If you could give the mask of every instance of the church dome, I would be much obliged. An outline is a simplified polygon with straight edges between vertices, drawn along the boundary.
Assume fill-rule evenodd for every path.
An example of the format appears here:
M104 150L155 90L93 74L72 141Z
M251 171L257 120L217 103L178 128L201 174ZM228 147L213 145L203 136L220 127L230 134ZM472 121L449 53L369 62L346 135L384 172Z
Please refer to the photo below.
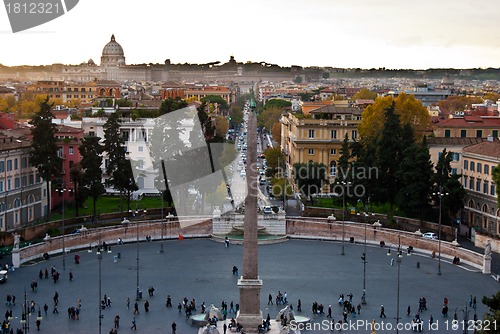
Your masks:
M115 37L113 33L110 41L104 47L102 53L103 56L123 56L124 54L123 48L122 48L120 44L115 41Z
M110 67L121 66L125 65L125 58L123 49L120 44L116 42L114 34L113 34L110 41L104 47L102 52L101 61L101 66Z

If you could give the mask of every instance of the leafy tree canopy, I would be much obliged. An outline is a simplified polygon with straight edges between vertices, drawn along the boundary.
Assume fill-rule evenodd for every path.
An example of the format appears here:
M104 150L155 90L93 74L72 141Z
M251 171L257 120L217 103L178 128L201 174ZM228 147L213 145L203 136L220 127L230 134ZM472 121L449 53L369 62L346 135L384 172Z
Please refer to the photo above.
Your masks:
M384 97L378 97L373 105L369 106L363 111L362 120L358 128L360 136L365 140L375 140L380 134L385 120L384 115L386 111L394 101L395 105L395 113L399 115L401 126L407 123L411 125L417 138L422 137L425 130L429 129L431 125L431 118L427 110L415 96L402 93L395 98L390 96Z
M264 106L264 110L266 110L272 108L279 108L283 109L287 107L291 107L291 102L286 100L280 99L269 99Z

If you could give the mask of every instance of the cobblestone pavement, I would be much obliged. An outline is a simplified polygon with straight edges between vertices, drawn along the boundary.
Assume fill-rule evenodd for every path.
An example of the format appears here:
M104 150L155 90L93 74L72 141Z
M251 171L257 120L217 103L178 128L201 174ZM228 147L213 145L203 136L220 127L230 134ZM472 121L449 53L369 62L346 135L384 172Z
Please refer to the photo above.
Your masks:
M196 333L197 329L187 322L184 314L178 312L176 307L183 297L196 300L197 308L203 302L219 307L222 301L238 303L237 277L231 273L233 265L242 268L242 246L235 245L225 248L224 244L205 239L164 241L164 253L159 253L161 241L140 244L139 285L144 297L139 302L140 314L136 316L137 333L170 333L173 320L177 323L177 333ZM276 316L281 306L267 305L269 292L274 298L278 290L286 292L295 309L298 298L302 301L302 314L311 317L314 323L321 324L327 315L312 315L311 306L314 301L323 304L326 311L331 303L335 322L341 318L341 308L337 302L339 294L352 294L355 305L360 302L363 280L362 245L345 243L345 256L341 256L341 243L307 240L290 240L284 243L259 246L259 273L264 282L261 294L261 308L264 315ZM28 303L33 300L41 310L43 316L40 332L51 333L99 333L99 262L96 254L82 250L80 264L75 264L73 260L75 253L66 254L66 270L62 269L62 256L22 267L9 275L8 282L0 286L4 299L7 294L16 295L16 304L13 308L12 328L19 328L25 289ZM451 322L456 309L459 321L463 319L465 308L470 295L478 297L477 314L481 319L487 310L480 302L483 295L492 296L499 288L499 284L489 276L442 261L442 275L437 275L437 260L417 255L403 256L400 267L400 322L408 324L417 310L419 297L426 296L428 308L421 316L426 322L431 314L439 326L434 333L461 333L461 330L451 330ZM111 253L103 253L101 282L102 292L111 298L112 306L102 310L102 333L110 333L115 315L120 315L120 326L118 333L130 333L136 292L136 243L114 246ZM395 324L397 297L397 261L391 267L387 249L369 246L367 250L366 281L366 294L367 304L362 306L361 315L349 319L363 325L373 319ZM53 265L62 275L56 284L50 279L38 279L39 270L50 270ZM82 304L79 320L70 320L67 311L69 307L76 306L79 298ZM442 318L441 309L445 296L449 301L449 318ZM56 290L59 295L59 314L53 314L53 296ZM364 327L342 331L342 333L371 333ZM36 332L35 313L29 318L30 332ZM167 293L171 295L174 308L166 309L165 303ZM379 310L383 303L387 318L379 319ZM32 292L30 285L33 280L38 281L38 292ZM151 305L149 313L144 311L144 303L148 299ZM148 297L149 286L155 287L154 296ZM46 303L49 307L48 314L44 314L42 306ZM395 333L395 330L380 330L376 333ZM0 310L5 313L7 306L2 302ZM409 304L412 316L405 315ZM74 274L74 281L69 281L69 272ZM125 305L128 297L131 301L130 309ZM320 333L321 328L309 332ZM410 333L408 329L398 333ZM119 252L121 257L114 262ZM474 309L468 316L473 317Z

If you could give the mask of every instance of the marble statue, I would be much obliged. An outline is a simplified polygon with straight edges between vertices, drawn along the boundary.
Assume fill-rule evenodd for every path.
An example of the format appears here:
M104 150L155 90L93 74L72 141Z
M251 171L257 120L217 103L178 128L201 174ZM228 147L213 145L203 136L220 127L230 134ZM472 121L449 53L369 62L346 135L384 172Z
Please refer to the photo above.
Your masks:
M291 320L294 320L295 318L293 310L287 305L286 307L280 310L276 318L276 321L281 321L283 316L286 321L286 324L289 324Z
M20 245L20 235L16 233L13 233L14 240L14 244L13 248L14 250L18 250Z
M491 241L489 240L487 240L484 253L485 256L491 256L492 251L491 250Z
M223 315L221 311L212 304L207 308L205 315L205 320L213 319L214 317L214 316L219 320L223 320Z

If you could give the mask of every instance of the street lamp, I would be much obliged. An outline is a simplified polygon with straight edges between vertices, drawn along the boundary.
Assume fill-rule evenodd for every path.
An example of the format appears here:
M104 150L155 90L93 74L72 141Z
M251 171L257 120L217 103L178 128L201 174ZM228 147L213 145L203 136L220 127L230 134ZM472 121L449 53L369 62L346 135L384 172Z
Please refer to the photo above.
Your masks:
M24 300L23 311L22 316L20 322L22 327L24 331L24 333L28 333L29 331L29 314L28 309L26 292L26 288L24 288Z
M136 270L137 274L136 281L136 301L138 301L142 298L139 287L139 219L136 219L136 253L137 251L136 261L137 265ZM139 214L139 210L135 210L135 215ZM147 211L144 209L143 211L143 215L145 215Z
M164 232L164 194L162 190L161 193L161 222L161 240L160 249L159 253L164 253L164 246L163 242Z
M363 262L363 289L362 293L361 302L363 305L366 304L366 266L367 260L366 262L367 252L367 220L368 214L369 213L365 212L363 213L364 217L364 250L363 254L361 258Z
M101 246L99 245L96 252L98 261L99 263L99 286L98 290L99 294L98 302L99 312L99 334L101 334L102 322L103 317L102 312L102 307L101 303L102 295L102 282L101 278L102 268L102 257Z
M396 333L398 334L399 333L398 328L400 317L399 308L400 310L400 267L403 255L401 248L400 235L398 235L398 243L396 255L397 269L397 305L396 326ZM391 246L396 246L392 244L388 247L387 256L391 256Z
M447 195L448 197L449 193L445 193L443 192L443 188L441 185L438 192L432 194L439 197L439 212L438 233L438 275L441 275L441 235L442 215L442 197Z
M352 183L348 181L349 182L342 181L341 183L343 186L343 204L342 211L343 216L342 229L342 246L341 255L345 255L344 245L345 233L345 202L346 186L348 186Z
M63 216L62 223L62 245L63 251L62 249L63 255L63 270L65 270L65 252L66 254L65 247L65 196L64 192L67 191L71 191L71 189L65 189L64 186L64 181L61 188L54 190L56 191L62 195L62 218Z
M466 302L465 309L458 308L460 307L455 308L454 317L453 323L455 324L456 328L460 328L459 322L458 321L457 310L459 310L463 312L463 319L461 323L461 327L463 327L463 334L467 334L468 332L469 322L468 318L469 316L470 310L467 305L467 303ZM475 320L474 323L475 325Z

